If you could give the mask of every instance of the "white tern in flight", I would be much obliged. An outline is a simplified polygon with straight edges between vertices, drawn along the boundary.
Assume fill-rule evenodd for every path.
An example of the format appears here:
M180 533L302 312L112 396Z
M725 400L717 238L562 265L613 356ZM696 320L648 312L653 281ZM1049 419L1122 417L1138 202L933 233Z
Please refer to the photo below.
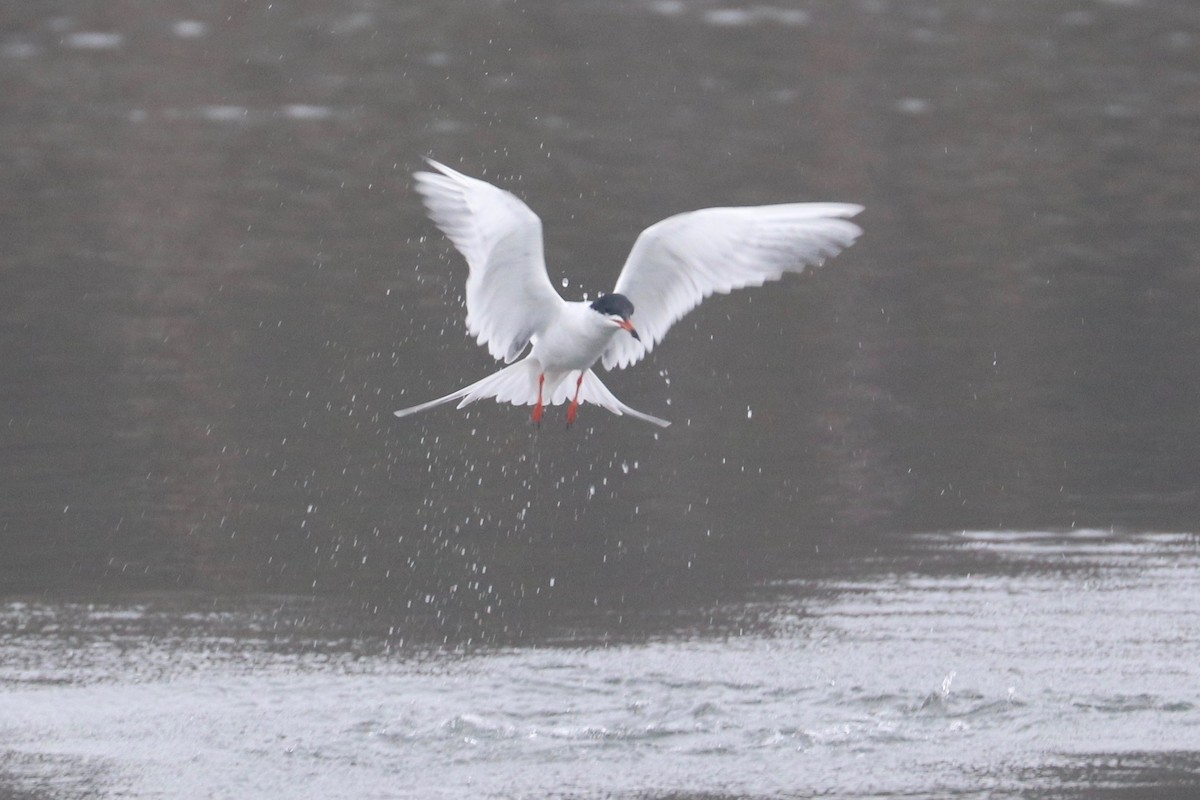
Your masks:
M431 218L464 257L469 268L466 284L466 329L495 356L510 366L441 398L394 412L398 418L457 400L459 408L486 398L516 405L533 405L532 420L540 425L546 406L568 402L567 426L575 421L579 405L588 403L664 427L671 423L626 406L605 387L591 368L600 360L606 369L629 366L641 360L664 337L671 326L709 295L762 284L820 263L852 244L863 231L848 219L863 210L859 205L840 203L804 203L704 209L671 216L644 230L636 240L612 292L591 301L565 302L551 284L544 261L541 222L538 216L515 195L431 160L435 172L417 172L413 177ZM512 364L531 345L527 356Z

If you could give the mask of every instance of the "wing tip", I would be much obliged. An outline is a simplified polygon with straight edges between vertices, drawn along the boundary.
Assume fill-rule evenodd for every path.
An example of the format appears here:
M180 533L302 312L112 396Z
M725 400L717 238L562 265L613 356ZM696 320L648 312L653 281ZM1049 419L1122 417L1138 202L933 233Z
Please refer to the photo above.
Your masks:
M442 181L462 182L471 179L467 176L450 167L427 156L421 156L427 165L437 171L433 172L425 170L413 171L413 177L420 183Z

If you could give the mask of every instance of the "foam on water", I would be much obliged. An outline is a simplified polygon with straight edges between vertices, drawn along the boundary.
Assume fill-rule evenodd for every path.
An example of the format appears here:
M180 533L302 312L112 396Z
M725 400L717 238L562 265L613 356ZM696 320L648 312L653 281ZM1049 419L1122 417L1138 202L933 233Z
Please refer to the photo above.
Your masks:
M124 44L124 36L118 32L100 31L81 31L68 34L63 41L68 48L80 50L117 50Z

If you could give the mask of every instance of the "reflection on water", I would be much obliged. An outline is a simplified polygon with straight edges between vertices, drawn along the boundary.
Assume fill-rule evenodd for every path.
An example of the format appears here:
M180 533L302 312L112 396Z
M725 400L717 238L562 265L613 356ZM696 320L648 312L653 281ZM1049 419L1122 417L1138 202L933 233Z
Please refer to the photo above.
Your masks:
M764 590L760 598L682 619L642 619L639 637L604 640L604 626L563 631L549 647L429 649L362 632L347 615L294 598L252 598L236 604L217 598L146 597L136 604L9 603L0 616L4 713L0 722L0 786L39 787L52 795L277 797L281 787L305 781L306 792L324 797L697 796L764 797L798 793L866 797L932 793L951 797L1060 796L1105 789L1114 797L1139 797L1146 786L1194 788L1200 730L1195 711L1200 633L1192 607L1200 582L1200 550L1194 536L1086 534L1080 537L996 532L925 538L910 546L901 568L854 559Z
M1122 3L852 0L842 3L366 3L87 4L68 1L6 8L0 35L0 595L5 599L0 790L22 796L207 794L244 783L250 796L301 772L327 793L386 794L398 767L459 758L451 777L422 796L459 792L507 758L538 770L537 794L598 795L620 774L629 793L771 794L800 769L815 792L869 761L893 769L878 787L863 777L858 794L968 787L1163 781L1194 764L1191 625L1180 593L1196 589L1190 541L1200 515L1195 472L1200 361L1198 185L1200 14L1185 0ZM638 368L605 379L629 404L677 421L661 433L588 409L571 432L493 405L399 421L390 412L493 369L462 331L462 264L423 217L408 175L426 152L517 191L544 217L552 278L571 297L608 288L638 231L669 214L701 206L829 199L864 203L864 239L830 266L773 287L706 301ZM926 536L925 531L1056 531L1028 536ZM970 776L944 766L963 747ZM520 710L548 682L545 704Z

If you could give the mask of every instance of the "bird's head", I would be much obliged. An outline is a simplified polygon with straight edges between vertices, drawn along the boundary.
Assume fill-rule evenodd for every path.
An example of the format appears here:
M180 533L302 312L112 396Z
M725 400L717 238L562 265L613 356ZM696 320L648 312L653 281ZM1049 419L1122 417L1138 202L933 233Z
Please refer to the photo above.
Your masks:
M617 327L626 331L635 339L640 341L640 338L630 319L634 311L634 306L628 298L621 294L604 294L589 305L592 309L610 321Z

